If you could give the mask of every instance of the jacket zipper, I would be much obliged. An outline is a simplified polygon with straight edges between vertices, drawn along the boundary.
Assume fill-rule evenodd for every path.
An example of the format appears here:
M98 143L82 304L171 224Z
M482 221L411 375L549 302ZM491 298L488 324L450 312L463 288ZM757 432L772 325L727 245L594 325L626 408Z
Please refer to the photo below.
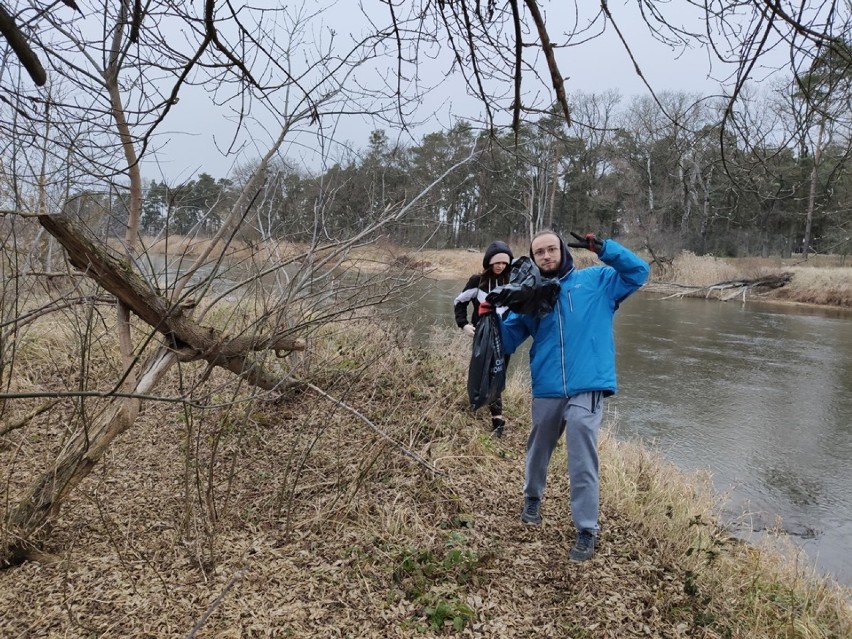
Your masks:
M563 321L561 313L561 306L558 299L557 301L557 305L559 312L558 316L559 318L560 344L562 354L561 363L563 386L563 393L565 397L569 397L568 391L567 374L565 361L567 361L564 339L564 332ZM567 290L567 295L569 306L569 312L573 314L573 301L571 291Z
M567 381L567 376L565 368L566 354L564 339L563 321L561 311L561 304L558 298L556 306L558 320L560 341L560 366L562 375L563 389L563 393L565 397L568 397Z
M557 307L559 322L561 356L561 365L563 384L563 393L566 398L569 397L568 393L567 374L565 363L567 359L565 349L563 323L561 312L561 307L560 298L557 298ZM573 313L573 301L570 288L567 290L567 295L570 313ZM562 279L563 286L567 283L568 277L573 272L576 267L573 267Z

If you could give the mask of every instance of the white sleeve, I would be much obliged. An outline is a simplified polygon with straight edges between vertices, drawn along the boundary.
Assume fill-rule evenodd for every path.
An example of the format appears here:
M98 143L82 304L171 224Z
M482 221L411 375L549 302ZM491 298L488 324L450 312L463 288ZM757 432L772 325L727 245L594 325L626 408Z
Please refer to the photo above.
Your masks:
M461 303L467 303L473 300L477 295L480 289L476 288L471 288L463 291L454 299L453 304L455 305Z

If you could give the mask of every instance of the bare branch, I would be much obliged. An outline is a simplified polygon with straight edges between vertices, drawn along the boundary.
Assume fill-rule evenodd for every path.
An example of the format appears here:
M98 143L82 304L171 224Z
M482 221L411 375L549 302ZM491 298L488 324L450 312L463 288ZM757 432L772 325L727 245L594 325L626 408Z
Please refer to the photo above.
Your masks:
M373 431L420 465L436 475L446 477L446 473L439 470L427 461L406 447L396 441L383 431L373 422L357 410L344 402L333 397L318 387L310 383L303 382L304 385L318 395L347 410L368 426Z
M25 426L29 423L36 417L48 411L58 404L60 400L58 399L54 399L34 409L16 421L5 424L0 429L0 436L3 436L13 431L21 428Z
M44 68L15 23L13 18L0 3L0 33L9 43L21 63L27 71L34 83L38 86L42 86L46 83L47 77Z
M183 307L172 305L166 300L152 291L142 279L131 269L130 265L109 254L107 250L99 247L85 237L83 232L71 221L57 216L40 216L39 221L67 250L71 264L95 280L144 321L166 337L174 348L191 347L200 358L235 371L241 371L254 378L261 379L257 370L243 370L239 365L246 352L252 350L304 350L304 341L289 336L286 331L248 338L227 339L211 327L202 327L184 313Z
M539 34L542 50L547 61L551 76L552 84L556 94L556 98L562 109L567 125L571 126L572 122L570 112L564 87L564 81L557 65L549 35L542 15L539 10L536 0L525 0L525 3L532 17Z
M244 575L248 569L248 564L245 564L240 570L229 579L222 591L211 603L203 614L193 626L187 636L187 639L194 639L197 635L198 631L202 628L209 618L221 604L227 594L233 587Z

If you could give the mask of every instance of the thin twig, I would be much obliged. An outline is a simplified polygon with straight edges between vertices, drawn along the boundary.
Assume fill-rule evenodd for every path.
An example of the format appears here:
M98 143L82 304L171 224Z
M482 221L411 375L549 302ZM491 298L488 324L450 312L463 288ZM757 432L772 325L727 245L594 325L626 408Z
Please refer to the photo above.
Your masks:
M21 428L27 424L39 415L51 409L61 400L55 399L46 403L30 412L19 420L13 423L4 425L0 430L0 436L3 436L13 431Z
M442 477L447 477L446 473L439 470L427 461L415 453L396 441L365 416L356 409L350 406L341 400L335 398L316 386L307 382L303 382L306 387L309 388L322 397L353 414L362 421L381 437L395 446L406 455L431 472Z
M187 637L187 639L194 639L197 633L203 626L212 614L221 604L224 598L237 581L242 578L248 569L248 564L246 564L234 575L231 577L220 594L212 601L205 612L193 627Z

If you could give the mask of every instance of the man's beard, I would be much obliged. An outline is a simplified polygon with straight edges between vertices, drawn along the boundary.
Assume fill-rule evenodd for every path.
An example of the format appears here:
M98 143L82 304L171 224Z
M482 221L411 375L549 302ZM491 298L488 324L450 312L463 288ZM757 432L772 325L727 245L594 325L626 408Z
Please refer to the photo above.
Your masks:
M559 270L558 264L554 269L548 270L540 269L542 276L549 278L553 278L558 276Z

